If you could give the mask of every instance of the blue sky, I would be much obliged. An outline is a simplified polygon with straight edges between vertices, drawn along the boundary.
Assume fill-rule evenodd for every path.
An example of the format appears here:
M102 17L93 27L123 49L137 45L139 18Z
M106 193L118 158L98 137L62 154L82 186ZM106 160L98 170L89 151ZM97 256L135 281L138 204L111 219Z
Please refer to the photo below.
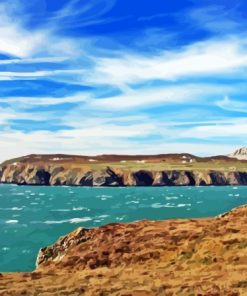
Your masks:
M0 4L0 136L1 160L31 153L101 154L105 153L126 154L146 154L186 152L202 155L227 154L239 147L247 144L247 102L246 98L247 60L247 3L243 1L175 0L171 1L103 0L54 0L12 1L2 0Z

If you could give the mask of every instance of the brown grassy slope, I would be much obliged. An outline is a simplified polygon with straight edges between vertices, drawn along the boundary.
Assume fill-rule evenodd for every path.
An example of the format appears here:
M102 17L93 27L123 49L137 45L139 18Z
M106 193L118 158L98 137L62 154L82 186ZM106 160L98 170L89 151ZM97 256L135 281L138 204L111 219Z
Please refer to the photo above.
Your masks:
M82 168L94 170L99 170L104 169L110 166L114 169L124 169L132 171L143 169L155 171L166 170L208 170L231 171L247 171L247 160L239 160L225 156L199 157L185 153L180 154L171 154L149 155L109 155L87 156L56 154L34 154L21 157L5 161L0 165L3 167L15 163L43 166L45 165L54 166L62 165L65 169L78 168Z
M179 295L183 296L202 295L213 296L222 295L227 296L247 295L247 205L220 217L205 219L175 220L159 221L142 221L126 224L112 224L89 230L79 228L50 247L43 249L38 258L39 265L36 271L32 273L16 273L2 274L0 278L0 295L84 295L100 296L109 295L118 296Z

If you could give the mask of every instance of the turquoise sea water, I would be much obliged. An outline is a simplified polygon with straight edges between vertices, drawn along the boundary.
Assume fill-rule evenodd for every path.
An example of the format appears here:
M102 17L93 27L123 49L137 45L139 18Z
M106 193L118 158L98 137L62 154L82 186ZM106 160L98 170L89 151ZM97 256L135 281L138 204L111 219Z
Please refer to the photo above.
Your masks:
M236 207L247 203L247 187L142 187L108 188L64 187L43 187L0 185L0 272L17 271L30 271L34 269L36 257L39 249L56 241L58 237L67 233L80 226L90 228L113 222L127 222L146 219L189 218L214 216Z

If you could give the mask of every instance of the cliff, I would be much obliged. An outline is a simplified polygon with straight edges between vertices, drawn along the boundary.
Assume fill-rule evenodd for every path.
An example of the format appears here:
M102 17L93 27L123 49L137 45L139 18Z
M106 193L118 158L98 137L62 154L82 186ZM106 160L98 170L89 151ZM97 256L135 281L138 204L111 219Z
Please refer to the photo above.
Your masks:
M122 156L118 155L98 156L92 158L84 156L48 155L32 155L8 161L0 165L0 182L24 185L60 185L83 186L183 186L206 185L247 185L247 162L233 159L224 156L208 158L201 158L187 154L171 155L143 156Z
M54 245L41 249L37 259L37 270L31 273L0 274L0 295L55 295L130 296L173 295L190 296L194 295L209 296L228 296L247 295L247 205L215 218L201 219L154 221L142 221L125 224L111 224L93 229L86 229L80 228L58 240Z

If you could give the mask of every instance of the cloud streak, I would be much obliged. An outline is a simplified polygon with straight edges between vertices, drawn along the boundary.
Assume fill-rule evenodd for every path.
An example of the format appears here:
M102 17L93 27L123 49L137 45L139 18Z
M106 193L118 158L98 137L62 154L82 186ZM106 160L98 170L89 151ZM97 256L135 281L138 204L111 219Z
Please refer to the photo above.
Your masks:
M216 105L225 110L230 111L236 112L247 113L247 104L246 102L234 100L230 100L228 96L225 96L224 99L216 102Z
M118 58L107 58L97 59L95 70L89 81L93 83L97 82L101 83L109 81L115 84L120 85L143 81L159 79L164 80L172 80L186 77L201 76L224 75L230 74L235 71L245 68L247 66L246 43L240 39L232 37L228 39L220 41L212 40L196 43L186 47L179 51L170 51L162 52L158 55L150 57L146 57L135 55L124 55Z

